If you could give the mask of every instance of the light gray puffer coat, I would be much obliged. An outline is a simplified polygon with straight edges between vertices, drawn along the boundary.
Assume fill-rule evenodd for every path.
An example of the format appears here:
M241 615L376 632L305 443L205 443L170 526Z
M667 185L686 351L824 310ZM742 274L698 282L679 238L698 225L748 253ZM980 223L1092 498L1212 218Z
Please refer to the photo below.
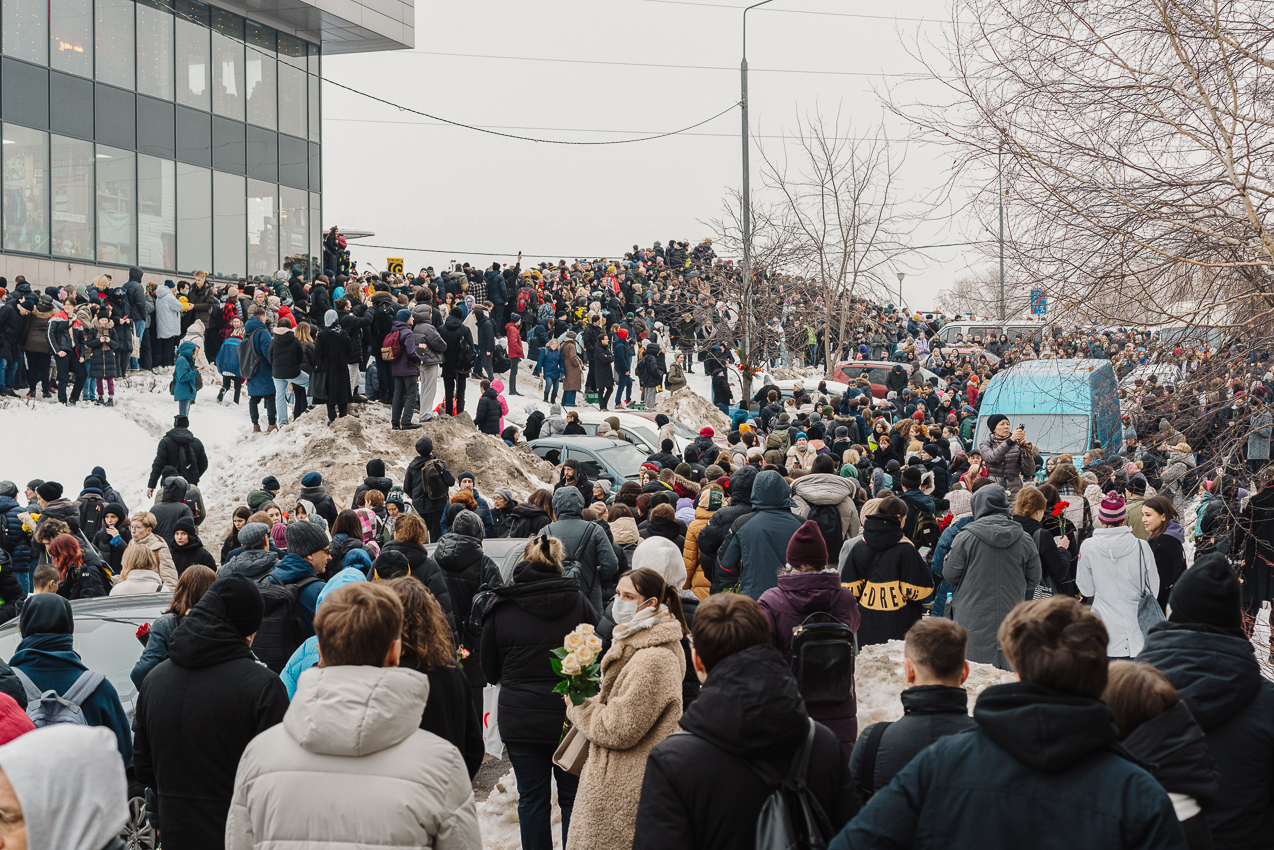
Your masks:
M361 847L454 850L482 850L472 789L465 763L455 746L418 727L429 692L428 677L411 669L339 666L308 669L300 675L296 693L282 723L258 735L247 747L238 768L225 837L226 850L329 850Z
M993 664L1002 669L1010 669L997 638L998 628L1009 612L1019 603L1031 599L1042 576L1041 562L1034 541L1009 514L1007 495L1002 487L985 486L972 496L972 521L957 534L943 563L943 578L956 587L952 600L953 611L947 613L969 632L967 656L970 661Z
M845 540L856 537L861 533L860 515L853 499L858 486L854 480L827 473L807 475L794 479L791 485L791 496L795 504L791 512L806 520L813 506L827 504L836 505L841 518L841 530Z

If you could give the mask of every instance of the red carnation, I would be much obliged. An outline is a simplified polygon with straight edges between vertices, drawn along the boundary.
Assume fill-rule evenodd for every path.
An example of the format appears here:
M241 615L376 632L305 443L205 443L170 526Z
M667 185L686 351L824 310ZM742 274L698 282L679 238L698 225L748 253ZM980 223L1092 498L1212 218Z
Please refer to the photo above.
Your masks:
M949 526L953 520L953 514L949 512L938 520L938 526L940 531L944 531Z
M1052 517L1060 517L1070 505L1070 503L1066 501L1059 501L1054 507L1052 513Z

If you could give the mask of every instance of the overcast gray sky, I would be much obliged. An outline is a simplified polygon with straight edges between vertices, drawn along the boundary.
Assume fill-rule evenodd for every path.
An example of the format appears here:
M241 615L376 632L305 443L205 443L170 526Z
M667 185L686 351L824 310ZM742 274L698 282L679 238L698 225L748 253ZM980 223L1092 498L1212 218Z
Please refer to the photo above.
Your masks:
M324 225L375 231L374 248L354 248L359 263L381 269L387 256L403 256L408 270L457 260L510 262L520 249L532 260L619 255L635 243L702 238L728 191L741 185L740 121L737 109L685 135L635 144L594 147L533 144L445 126L326 84L324 91ZM416 1L416 50L328 58L323 65L326 78L441 117L527 136L578 141L636 137L685 127L725 109L739 98L740 0L476 0L454 3ZM855 135L884 120L892 137L904 138L908 129L883 111L876 92L906 80L882 75L923 71L903 46L919 33L939 39L946 10L945 0L918 0L902 5L845 0L776 0L749 14L750 105L754 143L779 148L801 114L817 108L853 121ZM905 285L910 306L926 308L940 289L981 262L969 248L947 248L912 257ZM906 193L917 196L943 181L942 163L932 149L910 145L904 175ZM959 242L971 237L964 224L934 221L919 227L913 238L916 245ZM932 82L906 82L907 98L938 93ZM753 147L753 186L760 185L759 155ZM700 70L666 65L715 66L723 70ZM834 73L782 73L767 69Z

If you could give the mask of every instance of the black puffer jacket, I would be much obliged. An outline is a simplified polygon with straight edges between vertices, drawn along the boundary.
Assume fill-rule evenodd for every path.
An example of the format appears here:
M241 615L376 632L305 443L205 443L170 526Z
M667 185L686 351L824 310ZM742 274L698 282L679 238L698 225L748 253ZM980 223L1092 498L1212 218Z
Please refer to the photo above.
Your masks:
M279 379L290 379L298 377L301 372L302 361L304 357L302 347L293 333L272 333L269 349L269 357L272 375Z
M1251 850L1269 846L1274 832L1274 723L1274 683L1264 679L1250 642L1241 635L1200 624L1165 622L1153 628L1137 660L1157 667L1175 687L1206 735L1207 747L1221 776L1221 800L1207 813L1216 847L1228 850Z
M453 308L439 332L447 347L443 357L442 368L442 373L450 377L456 374L459 367L458 362L463 349L476 352L472 332L463 324L462 311L458 308Z
M453 609L453 604L448 587L442 571L438 564L421 544L412 542L395 541L388 542L381 550L382 554L391 551L401 553L409 562L411 575L421 581L435 597L447 618L453 634L456 635L457 622Z
M1019 850L1024 835L1065 835L1065 846L1135 850L1186 850L1185 838L1167 794L1147 771L1129 758L1118 746L1111 710L1099 700L1063 693L1028 681L989 687L979 697L975 710L976 730L943 737L912 759L829 846L829 850L888 847L976 847L982 850Z
M134 766L140 783L159 791L160 825L166 845L201 850L220 850L224 845L225 825L232 798L237 767L244 749L255 736L280 722L288 707L288 696L279 677L257 662L247 644L226 619L223 601L215 590L209 590L173 631L169 644L169 656L145 677L137 703L134 725Z
M320 485L313 487L302 487L298 494L298 499L310 501L315 507L315 512L326 521L330 529L334 524L339 511L334 501L324 486Z
M191 484L197 484L209 464L203 444L188 428L172 428L161 438L152 464L147 486L152 489L158 484L164 468L171 466Z
M1190 796L1205 811L1181 822L1191 850L1209 850L1214 846L1206 814L1221 798L1220 780L1216 765L1208 751L1205 735L1183 701L1133 730L1122 742L1124 748L1142 763L1154 766L1153 773L1166 792Z
M582 593L578 579L564 577L552 566L523 561L513 570L512 583L498 589L495 603L486 615L481 642L481 667L488 682L501 685L498 706L501 736L505 742L522 742L556 746L560 739L565 716L565 705L562 697L551 691L560 680L549 663L550 653L563 645L565 636L581 623L596 624L599 616Z
M196 564L203 565L216 572L217 568L216 561L210 552L206 549L197 535L190 534L186 546L170 545L170 551L179 577L189 567Z
M710 672L699 693L681 719L680 726L689 733L671 736L656 746L648 756L638 812L633 850L667 850L671 848L712 848L716 850L753 850L757 815L770 790L748 765L748 761L763 761L785 776L790 769L793 755L806 740L810 719L781 653L769 646L752 646L720 661ZM816 728L806 781L836 831L842 828L860 807L836 734L820 724Z
M488 388L480 397L474 417L474 423L479 432L498 437L500 430L501 410L497 393L493 388Z
M539 532L553 521L546 511L528 502L523 502L517 504L511 511L511 521L509 537L516 538L537 536Z
M885 787L918 753L940 738L975 728L977 723L968 715L968 694L963 687L927 685L908 688L900 694L905 716L887 725L879 740L874 765L866 764L867 748L862 745L876 724L864 729L850 759L850 770L861 793L865 798Z
M933 574L914 546L903 537L903 533L895 518L878 514L866 517L863 540L852 548L841 575L842 581L856 593L862 617L858 637L860 647L904 639L907 630L923 616L923 601L932 595Z
M730 504L716 511L706 526L701 529L697 541L701 564L712 564L714 576L721 547L732 524L738 518L751 512L751 492L758 470L752 466L746 466L731 474L729 481L729 494ZM720 590L714 578L712 591Z
M175 475L165 483L160 502L152 506L150 511L155 517L157 524L153 532L163 539L171 549L174 544L173 534L177 522L184 517L193 518L193 513L185 503L185 498L188 487L184 478Z
M480 648L481 630L472 631L468 628L473 598L483 587L493 589L503 585L499 569L493 560L483 552L482 541L477 538L452 532L443 536L433 554L433 559L441 570L450 598L455 617L457 632L461 642L472 653ZM466 663L463 670L474 688L485 685L480 663Z

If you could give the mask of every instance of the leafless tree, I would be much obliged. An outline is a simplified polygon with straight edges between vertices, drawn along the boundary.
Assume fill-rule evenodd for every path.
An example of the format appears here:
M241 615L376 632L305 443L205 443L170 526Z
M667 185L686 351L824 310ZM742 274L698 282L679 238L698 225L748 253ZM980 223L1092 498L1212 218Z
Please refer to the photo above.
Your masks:
M925 103L904 103L898 91L890 98L893 108L920 127L926 140L943 146L952 158L951 186L971 193L970 208L993 233L1000 200L997 161L1002 154L1004 195L1010 234L1005 250L1018 278L1055 300L1107 311L1111 319L1150 314L1163 320L1213 327L1269 328L1274 317L1274 238L1268 223L1274 192L1269 163L1274 147L1274 58L1268 52L1274 29L1268 6L1243 0L1120 0L1098 4L1074 0L954 0L945 39L917 46L917 54L945 85L946 97Z
M906 159L900 148L889 141L882 125L857 138L838 114L830 120L817 111L797 121L796 132L775 149L761 148L763 191L778 200L781 216L802 246L796 253L803 265L796 271L820 283L825 329L824 344L829 373L833 365L834 317L839 313L839 341L843 351L853 299L876 294L887 298L894 272L904 255L911 253L906 243L918 219L905 211L900 176Z

